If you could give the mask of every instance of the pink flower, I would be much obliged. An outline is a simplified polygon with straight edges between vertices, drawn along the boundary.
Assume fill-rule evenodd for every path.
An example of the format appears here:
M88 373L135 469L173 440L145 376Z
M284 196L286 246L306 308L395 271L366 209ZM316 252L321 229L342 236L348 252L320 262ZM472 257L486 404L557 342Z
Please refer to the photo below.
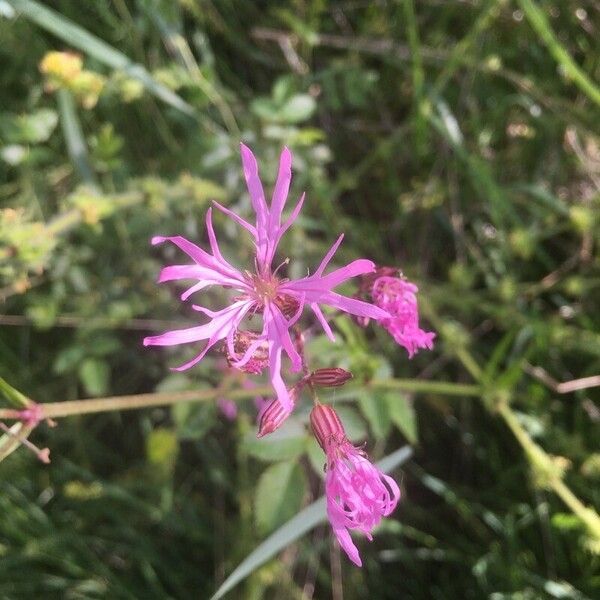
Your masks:
M370 260L359 259L326 275L323 274L344 236L339 236L314 273L304 278L293 281L281 277L271 267L279 241L298 216L304 200L303 194L289 217L282 224L282 213L286 202L291 179L291 152L285 147L280 156L279 170L271 202L267 205L255 158L249 148L242 144L241 153L244 173L256 219L254 226L233 212L215 202L215 206L250 233L254 241L255 249L254 271L240 271L229 263L221 254L212 224L212 208L207 211L206 224L211 253L207 252L181 236L153 238L152 243L157 244L167 241L173 243L192 259L194 263L168 266L161 271L159 282L178 280L196 280L194 284L180 296L185 301L194 293L215 284L235 291L236 295L230 305L215 312L202 306L192 305L195 310L207 316L209 320L201 325L145 338L144 345L168 346L206 340L206 345L196 357L175 370L185 370L198 363L216 343L225 339L231 365L240 369L247 366L253 373L268 362L271 382L282 405L289 411L292 407L292 401L281 376L281 361L283 352L288 355L293 371L301 370L301 359L288 330L298 321L307 303L330 338L334 336L319 306L327 305L360 317L379 319L390 317L386 311L366 302L346 297L334 292L334 288L353 277L374 271L374 265ZM240 327L245 317L257 313L262 315L263 322L262 331L254 332L243 353L236 350L236 334L240 336ZM256 359L256 353L262 356L266 353L266 360Z
M362 532L372 541L372 531L380 522L382 517L390 515L394 510L400 498L400 491L396 482L373 465L362 451L351 444L346 437L343 426L336 412L329 406L317 404L310 414L311 425L316 438L326 455L327 460L325 481L327 514L338 541L350 559L358 566L363 566L358 551L352 540L348 530L356 529Z
M407 350L410 358L421 348L432 349L435 333L425 331L419 327L419 315L416 294L418 290L417 286L403 278L385 275L379 277L374 280L371 291L371 296L375 304L392 315L390 318L381 319L380 323L393 337L396 342Z

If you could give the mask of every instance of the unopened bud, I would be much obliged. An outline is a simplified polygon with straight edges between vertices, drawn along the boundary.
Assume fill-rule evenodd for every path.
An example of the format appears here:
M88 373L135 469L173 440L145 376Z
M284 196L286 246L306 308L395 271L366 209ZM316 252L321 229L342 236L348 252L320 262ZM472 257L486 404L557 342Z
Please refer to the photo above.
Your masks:
M309 377L309 381L313 384L322 387L338 387L343 385L353 377L352 373L344 369L337 367L332 368L326 368L318 369L312 372Z
M310 416L311 427L316 438L323 451L327 453L327 448L331 441L340 441L346 438L345 430L338 415L333 408L327 405L317 404L312 410Z
M260 438L268 434L272 433L281 426L291 413L295 404L297 395L296 388L292 388L289 392L290 399L292 403L291 407L286 409L280 402L278 399L273 400L264 410L260 417L259 426L257 437Z

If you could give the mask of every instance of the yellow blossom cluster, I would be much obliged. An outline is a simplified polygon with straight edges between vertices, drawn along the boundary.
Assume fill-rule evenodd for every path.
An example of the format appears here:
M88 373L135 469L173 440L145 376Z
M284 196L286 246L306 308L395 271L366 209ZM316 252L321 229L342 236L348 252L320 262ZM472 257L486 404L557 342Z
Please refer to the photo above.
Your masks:
M51 51L46 53L39 64L40 72L46 77L45 86L46 91L52 92L62 88L71 91L84 108L90 109L95 106L106 82L105 77L93 71L84 69L82 57L76 53L70 52Z

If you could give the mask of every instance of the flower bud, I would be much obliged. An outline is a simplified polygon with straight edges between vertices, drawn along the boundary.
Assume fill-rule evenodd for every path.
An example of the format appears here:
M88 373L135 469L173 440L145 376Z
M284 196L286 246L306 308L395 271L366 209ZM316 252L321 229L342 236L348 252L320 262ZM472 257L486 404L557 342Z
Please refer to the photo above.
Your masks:
M289 395L292 402L292 408L287 409L280 403L278 399L273 400L270 404L268 404L260 416L259 423L259 428L257 433L257 437L260 438L268 434L272 433L279 428L291 413L297 397L296 387L289 390Z
M344 369L337 367L332 368L326 368L318 369L312 372L309 377L309 381L313 384L322 387L337 387L343 385L353 377L352 373Z
M345 430L338 415L332 407L318 403L312 410L310 416L311 427L316 438L323 451L327 453L327 447L333 440L340 441L346 438Z

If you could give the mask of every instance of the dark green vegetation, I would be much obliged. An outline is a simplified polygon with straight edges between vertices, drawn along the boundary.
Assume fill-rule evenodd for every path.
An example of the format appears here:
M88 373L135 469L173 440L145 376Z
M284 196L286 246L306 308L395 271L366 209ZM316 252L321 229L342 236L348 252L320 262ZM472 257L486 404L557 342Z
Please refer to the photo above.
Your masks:
M142 336L195 319L171 287L154 284L160 265L174 261L175 253L148 247L151 234L180 234L203 241L203 216L212 198L249 214L237 149L240 138L252 145L270 186L283 143L295 152L292 200L306 189L305 213L281 245L296 275L314 267L337 232L347 232L338 261L365 256L385 265L398 265L421 286L423 321L439 333L435 349L410 361L383 331L361 330L345 317L337 319L338 345L317 337L308 346L315 366L340 365L355 371L354 383L333 394L355 440L364 440L375 459L411 442L416 454L395 474L406 491L401 505L370 543L361 541L362 571L329 550L329 528L318 527L240 584L229 598L310 598L327 598L343 589L344 598L475 599L597 598L600 592L598 515L582 506L600 506L597 388L571 390L553 384L600 374L600 216L600 8L595 0L493 2L480 0L314 1L105 0L48 2L52 14L25 0L0 0L0 376L39 403L146 392L241 387L241 379L224 379L215 354L189 373L170 374L194 349L142 349ZM229 423L211 402L62 419L53 430L42 424L29 439L52 450L52 465L44 466L22 447L0 464L0 598L208 598L233 568L273 531L319 495L323 460L304 428L304 407L276 441L254 439L254 404L250 397L240 401L238 420ZM79 52L85 74L59 81L39 72L39 63L51 49ZM222 246L234 264L246 265L250 249L247 238L218 214L215 219ZM372 378L448 382L440 388L390 382L387 388L365 387Z

